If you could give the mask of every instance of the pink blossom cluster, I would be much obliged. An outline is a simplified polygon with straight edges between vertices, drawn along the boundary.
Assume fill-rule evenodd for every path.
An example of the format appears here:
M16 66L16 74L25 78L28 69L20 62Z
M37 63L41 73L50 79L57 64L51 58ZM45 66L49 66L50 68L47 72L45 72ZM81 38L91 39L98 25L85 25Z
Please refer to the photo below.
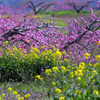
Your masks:
M94 21L98 19L99 21L100 19L100 18L98 18L94 15L92 14L89 19L90 20L86 20L83 18L80 19L80 22L75 19L72 19L72 21L68 26L61 28L57 28L56 25L53 25L53 27L43 27L39 28L39 26L43 25L43 22L38 21L34 18L29 18L25 17L25 14L17 15L12 15L6 18L3 18L2 15L2 5L0 11L1 16L0 21L0 45L4 43L3 42L1 42L5 40L10 42L10 46L15 45L19 48L30 49L30 46L36 47L40 49L41 52L41 46L45 46L44 48L45 50L51 48L49 47L54 46L57 48L62 51L66 50L66 54L64 57L65 59L67 55L70 54L70 59L76 58L73 60L76 61L84 61L86 60L84 56L85 53L87 52L91 53L91 59L89 59L89 62L94 62L95 60L95 54L99 52L96 50L99 50L100 53L99 46L97 46L97 44L100 39L100 30L95 28L100 27L100 23L90 24ZM3 36L3 34L5 34L10 31L11 32L14 27L15 29L15 27L21 30L22 29L19 34L15 32L14 34L10 36L6 39ZM68 46L68 48L64 49L64 46L66 46L68 42L74 41L77 38L85 32L83 31L87 31L83 37L82 35L82 37L79 41ZM91 25L91 29L88 30L88 27L90 27L89 24ZM22 31L25 29L27 29L27 31ZM69 53L72 52L71 54Z

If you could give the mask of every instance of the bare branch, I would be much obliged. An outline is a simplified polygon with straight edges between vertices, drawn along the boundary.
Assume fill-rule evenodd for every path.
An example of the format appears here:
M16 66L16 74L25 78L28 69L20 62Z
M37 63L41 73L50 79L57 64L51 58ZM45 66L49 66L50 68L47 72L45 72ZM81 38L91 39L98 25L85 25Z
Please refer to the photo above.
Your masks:
M55 3L45 4L45 2L41 2L35 6L34 3L32 1L29 1L29 3L32 4L29 6L34 11L35 14L39 13L40 11L43 11L50 7L50 6L54 5ZM38 7L39 7L39 8ZM38 8L38 9L37 8Z
M85 29L86 29L83 33L79 34L79 36L74 40L70 42L65 43L66 45L62 48L66 50L67 50L70 44L71 45L75 43L81 44L79 43L81 42L79 42L83 37L84 36L85 36L87 32L91 30L91 28L95 23L100 22L100 20L95 20L92 22L88 25L87 25ZM94 31L98 30L100 27L99 25L95 30L92 31ZM80 45L84 46L83 45L83 44ZM84 47L86 48L85 45Z
M81 13L79 12L84 8L89 6L89 4L95 2L92 0L90 1L89 1L85 4L81 6L80 7L75 4L74 2L70 3L69 1L68 6L69 4L72 8L73 6L74 11L75 9L77 13Z

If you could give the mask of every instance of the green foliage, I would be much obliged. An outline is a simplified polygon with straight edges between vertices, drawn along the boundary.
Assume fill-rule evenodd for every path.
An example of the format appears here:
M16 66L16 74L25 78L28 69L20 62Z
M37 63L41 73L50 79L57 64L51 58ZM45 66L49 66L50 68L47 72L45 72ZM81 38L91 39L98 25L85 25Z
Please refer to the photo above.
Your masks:
M53 95L54 100L60 100L60 98L60 97L65 99L61 99L62 100L99 100L100 98L100 94L99 96L100 90L100 81L99 83L100 75L100 57L97 56L100 56L100 55L98 55L96 56L97 62L94 64L90 64L90 63L88 64L81 62L78 64L73 64L69 62L71 61L67 61L67 63L66 67L64 66L53 67L50 72L47 68L45 72L45 74L51 79L48 79L50 84L51 83L52 83L51 86L48 87L49 89L48 88L49 98L53 97L50 95ZM60 91L55 91L58 89ZM47 83L46 79L45 82Z
M31 47L30 51L27 53L28 52L24 49L17 49L17 48L14 44L13 48L6 48L8 49L3 52L3 49L2 52L1 51L2 55L0 58L0 72L1 76L0 81L8 81L12 80L17 81L28 80L32 79L33 76L38 74L40 75L42 70L44 70L48 68L52 68L52 67L57 65L61 62L59 62L62 54L61 53L58 49L54 48L52 49L54 50L48 49L50 50L44 50L40 52L37 48L35 48ZM41 48L44 49L44 47Z
M45 12L39 12L39 14L48 14L61 15L78 15L76 11L73 10L69 11L71 10L68 10L64 11L57 11ZM83 11L81 11L80 14L86 15L90 15L90 11L86 10L88 11L85 10ZM99 11L94 10L94 13Z

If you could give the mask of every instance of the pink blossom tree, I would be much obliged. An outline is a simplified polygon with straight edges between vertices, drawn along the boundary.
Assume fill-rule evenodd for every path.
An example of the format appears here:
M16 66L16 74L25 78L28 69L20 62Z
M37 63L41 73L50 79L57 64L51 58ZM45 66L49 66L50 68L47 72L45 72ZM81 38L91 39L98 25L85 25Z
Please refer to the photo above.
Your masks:
M3 18L2 16L3 10L2 4L0 7L0 47L6 48L6 45L1 43L3 43L3 41L9 41L9 46L16 45L16 47L20 48L29 49L31 45L40 49L41 51L41 46L42 46L46 47L44 48L45 50L49 49L49 46L51 49L51 45L56 46L54 47L59 48L60 51L66 51L66 56L62 57L64 58L71 52L73 53L70 55L70 59L74 57L75 57L75 62L80 61L84 61L86 60L84 56L85 53L87 52L91 53L91 57L90 62L94 62L95 60L95 53L97 53L97 47L99 52L100 52L100 46L97 45L99 40L100 40L100 17L97 17L93 12L92 8L90 9L91 13L91 15L88 20L82 17L79 22L75 19L72 19L72 21L69 25L69 26L62 27L58 27L53 23L47 23L38 21L34 18L27 18L26 19L25 14L21 15L12 15L8 18ZM20 18L24 18L22 19L20 21ZM67 34L64 33L68 32L67 33ZM19 44L21 45L18 45Z

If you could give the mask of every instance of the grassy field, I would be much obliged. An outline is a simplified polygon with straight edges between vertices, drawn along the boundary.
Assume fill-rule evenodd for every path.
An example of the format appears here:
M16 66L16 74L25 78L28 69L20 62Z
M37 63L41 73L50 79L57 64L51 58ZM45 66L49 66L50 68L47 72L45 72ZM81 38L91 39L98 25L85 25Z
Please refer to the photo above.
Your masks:
M78 15L78 13L77 12L73 10L74 11L61 11L49 12L39 12L39 14L48 14L61 15ZM80 14L86 15L90 15L90 11L80 11ZM99 12L95 10L94 13Z

